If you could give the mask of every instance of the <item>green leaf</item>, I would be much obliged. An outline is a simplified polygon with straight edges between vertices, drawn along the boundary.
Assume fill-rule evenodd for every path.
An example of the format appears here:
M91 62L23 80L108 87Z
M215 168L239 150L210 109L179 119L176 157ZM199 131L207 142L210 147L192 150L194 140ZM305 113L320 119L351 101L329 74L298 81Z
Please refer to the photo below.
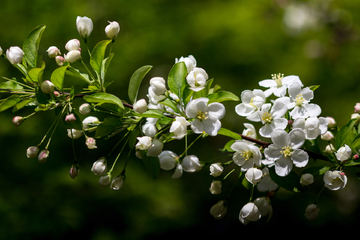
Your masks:
M176 104L177 103L175 103L172 101L168 99L165 99L165 100L158 102L164 105L169 107L176 112L179 113L179 110Z
M213 93L207 96L208 99L209 97L209 101L208 103L216 102L231 101L240 101L239 97L232 93L227 91L220 91L216 93Z
M46 27L45 25L40 25L31 31L26 38L23 45L24 57L24 58L27 63L31 68L35 68L37 66L38 58L38 51L41 38L42 34Z
M187 84L186 80L187 72L186 66L184 62L179 62L174 65L170 71L168 78L168 84L170 91L178 96L181 102L183 102L183 95L185 88Z
M231 150L231 146L234 142L235 144L235 140L233 139L229 141L225 144L223 149L220 149L221 152L226 152L224 151L231 152L235 152L232 148Z
M283 177L277 175L274 169L274 167L270 167L272 168L269 168L269 171L271 179L277 184L287 190L295 192L301 192L305 190L305 188L301 185L300 180L300 176L298 176L295 172L291 171L287 176Z
M110 137L119 132L123 127L123 125L119 118L113 117L106 117L103 122L97 126L96 132L95 135L96 138L109 137Z
M15 105L13 109L12 110L13 114L14 113L19 110L26 106L28 104L35 101L35 98L31 98L21 101Z
M17 103L21 101L21 98L19 96L15 95L11 95L11 96L3 100L0 104L0 112L7 110L7 109L12 107L16 105Z
M114 55L114 53L112 53L108 56L110 57L105 58L102 62L101 73L101 78L104 82L105 78L105 76L111 61Z
M91 84L91 80L90 82L88 74L82 72L77 69L74 68L70 66L68 66L68 68L66 72L67 75L74 77L87 83L87 84Z
M309 86L309 88L310 90L315 91L318 87L319 89L320 85L311 85L313 86Z
M354 133L354 126L357 120L358 119L351 119L346 125L342 126L338 132L335 137L335 145L336 149L338 149L345 144L346 144L350 146L354 140L356 136L356 133Z
M54 70L50 77L51 81L58 89L62 90L63 88L64 81L65 75L67 68L67 66L62 66Z
M0 89L8 89L10 91L23 90L23 87L19 84L16 83L16 80L12 81L8 81L2 82L0 84ZM7 92L9 91L4 90L0 90L0 92Z
M131 77L129 82L128 95L129 98L132 103L135 103L137 100L138 91L142 81L145 76L152 68L152 66L148 65L144 65L146 66L141 67L134 72Z
M147 156L145 151L140 151L141 153L142 159L146 169L153 179L156 180L158 175L159 175L160 171L160 163L158 158L156 157L151 157Z
M133 149L134 149L137 139L138 136L140 132L140 128L139 127L135 127L135 129L132 129L130 134L128 143L130 148Z
M105 52L108 45L113 40L102 40L104 41L100 41L94 48L91 54L90 63L90 64L95 71L100 75L101 75L102 62L103 62L105 56Z
M87 96L84 97L84 100L88 101L87 102L103 104L101 103L107 103L114 104L118 106L122 109L124 109L123 103L122 102L117 96L107 93L94 93L94 94Z
M150 118L160 118L164 117L164 116L163 112L157 110L151 109L145 112L140 115L141 117Z
M312 167L305 169L306 170L302 171L302 174L309 173L313 175L314 177L319 175L323 175L324 173L330 169L330 167L328 166L314 166L316 167Z
M238 134L232 131L225 128L221 128L218 133L218 135L220 135L227 136L236 140L242 140L242 137Z
M71 88L70 92L70 96L71 100L73 100L75 96L81 93L83 89L81 86L77 85L73 85Z
M43 73L45 68L45 64L43 61L42 64L40 68L33 68L29 70L26 76L26 82L30 84L35 85L35 83L41 83L42 81Z

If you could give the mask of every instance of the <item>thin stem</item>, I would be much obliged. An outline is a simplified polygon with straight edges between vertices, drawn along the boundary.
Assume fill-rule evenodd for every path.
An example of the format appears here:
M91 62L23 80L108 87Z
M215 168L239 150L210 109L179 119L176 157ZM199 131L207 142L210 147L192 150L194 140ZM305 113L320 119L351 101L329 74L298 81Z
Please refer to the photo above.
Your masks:
M2 78L6 80L11 81L23 86L31 89L34 90L34 88L28 85L17 81L3 76Z
M325 187L324 185L318 194L315 200L315 203L317 203L319 198L321 194L325 188Z
M179 157L180 158L183 156L185 155L183 154L187 154L187 150L202 136L202 134L201 134L191 143L190 144L185 150Z
M233 190L240 179L242 175L242 171L240 169L240 172L238 178L235 183L234 183L227 196L226 197L227 200L230 196ZM235 168L237 169L240 167ZM235 170L234 168L233 170Z
M123 146L120 151L115 160L110 170L109 169L109 174L111 174L116 164L116 163L125 147L126 146L129 139L128 137L127 139L123 145Z
M58 125L63 114L68 105L67 103L63 108L61 112L57 118L55 122L56 122L56 123L55 127L54 127L52 132L50 136L47 144L45 148L45 149L49 149L48 148L52 139L52 137L57 127L57 125Z
M250 191L250 195L249 202L252 202L253 201L253 197L255 185L252 184L251 187Z
M81 59L80 61L90 76L93 80L97 80L96 79L91 72L83 60Z

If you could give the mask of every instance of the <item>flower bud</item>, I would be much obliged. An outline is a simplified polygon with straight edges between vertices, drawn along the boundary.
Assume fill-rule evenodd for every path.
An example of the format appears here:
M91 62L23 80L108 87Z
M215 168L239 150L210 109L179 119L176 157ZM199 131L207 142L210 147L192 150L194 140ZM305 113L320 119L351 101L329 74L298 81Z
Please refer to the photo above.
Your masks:
M216 219L218 220L222 218L226 215L227 211L227 202L224 200L220 200L220 201L216 203L216 204L212 206L210 210L210 214Z
M318 216L319 210L319 209L316 204L310 204L306 209L305 213L305 217L309 220L316 220Z
M266 197L260 197L256 199L255 198L254 203L258 208L260 212L261 216L265 216L269 214L269 217L271 217L273 212L271 204L268 198Z
M73 179L74 179L78 176L79 172L79 167L74 164L73 164L71 168L70 167L69 176Z
M252 184L255 185L261 181L262 176L263 172L259 169L255 168L249 168L246 173L245 176L248 181Z
M137 137L138 141L139 142L135 145L136 149L142 150L146 150L150 148L152 145L152 138L147 136L142 136L144 137Z
M72 39L68 41L65 46L65 49L69 51L76 50L80 50L80 41L77 39Z
M343 162L351 158L352 154L352 152L351 148L347 145L345 144L344 146L339 148L337 152L335 152L335 155L338 161Z
M354 112L356 113L360 113L360 103L356 103L354 107Z
M52 46L48 48L46 52L47 52L49 57L51 58L55 58L56 56L61 55L61 53L59 49L55 46Z
M74 123L76 120L76 118L74 114L72 113L65 116L65 122L70 123Z
M38 156L38 160L40 163L44 163L46 162L48 157L49 157L49 151L46 149L45 149L41 151L40 152Z
M331 154L336 151L335 147L331 144L327 145L325 148L325 152L329 154Z
M78 16L76 20L76 26L79 33L82 38L86 39L91 33L93 29L93 23L91 19L85 16L83 17Z
M338 190L342 189L346 186L347 182L347 177L344 172L343 172L336 170L332 171L328 170L330 171L325 172L323 179L326 187L331 190Z
M90 129L94 127L95 127L100 124L100 122L98 118L93 116L89 116L85 118L82 122L83 129L86 130ZM93 130L89 130L89 131L93 131L96 129L91 129Z
M327 131L327 132L321 135L321 139L326 141L330 141L334 138L333 134L329 131Z
M161 77L152 77L154 78L150 79L150 86L154 93L158 96L164 94L166 90L165 81L165 79Z
M106 174L107 170L107 162L105 157L103 157L94 162L92 167L91 170L95 175L102 175Z
M176 117L174 122L172 124L170 128L169 132L173 132L174 134L175 135L171 138L179 139L182 139L187 133L187 127L191 124L183 117Z
M213 163L215 164L211 164L210 167L210 175L214 177L217 177L221 175L224 169L221 163Z
M64 66L62 65L66 62L65 61L64 57L60 56L57 56L56 55L55 60L58 66Z
M27 148L26 154L27 158L34 158L38 155L39 149L37 146L31 146Z
M147 112L148 107L145 99L142 99L138 100L138 101L134 103L133 108L134 111L141 114L145 112L146 110Z
M111 181L111 176L109 175L104 175L106 176L101 176L99 180L99 182L100 186L105 187L109 185Z
M146 123L142 126L142 131L144 134L145 135L150 137L154 137L155 136L157 132L156 123L157 119L153 118L147 118L147 119ZM154 121L152 120L148 120L151 119L155 119Z
M189 172L196 172L200 170L201 170L202 166L197 156L193 155L188 155L183 159L182 166L184 171Z
M83 131L82 130L72 129L67 129L67 134L69 138L76 139L80 138L83 134Z
M211 193L215 195L215 194L219 194L221 193L222 183L221 181L217 180L212 182L210 187L209 190Z
M16 126L22 125L21 124L25 119L23 117L19 116L15 116L12 120L13 124Z
M154 139L152 143L152 146L148 149L147 156L157 157L157 156L161 154L163 148L163 144L160 140L156 139Z
M91 137L87 137L86 140L86 145L88 148L89 149L95 149L97 148L96 144L96 140L95 139Z
M109 23L110 24L106 26L105 31L106 35L110 38L113 39L117 37L117 33L118 34L120 30L120 26L118 22L114 21L112 22L108 21Z
M330 117L326 117L326 119L328 122L328 128L335 128L337 124L334 118Z
M123 186L125 177L122 175L120 175L118 176L112 180L110 187L111 189L115 191L120 189Z
M355 125L358 125L360 120L360 114L358 113L353 113L355 114L351 114L351 119L357 119L357 122L356 120Z
M162 151L160 155L158 156L160 164L160 168L164 170L170 170L174 168L176 166L178 157L174 152L170 151Z
M83 104L79 107L79 111L80 113L85 115L91 112L92 109L90 104L89 103L85 103Z
M245 225L249 223L249 221L256 221L261 218L261 214L258 208L254 203L250 202L245 205L244 205L239 214L239 219L241 223Z
M21 63L23 58L24 54L23 50L20 47L16 46L14 47L9 47L11 48L7 49L6 54L7 59L11 62L10 63L14 65L15 64Z
M3 53L3 50L0 46L0 55L4 54Z
M73 50L69 51L64 57L66 62L73 63L81 59L81 52L78 50Z
M309 185L313 183L314 181L314 177L313 175L309 173L305 173L304 175L303 173L300 179L300 184L303 186Z
M43 81L41 84L41 88L42 92L46 94L50 94L50 93L54 92L55 88L55 86L51 81L47 80Z

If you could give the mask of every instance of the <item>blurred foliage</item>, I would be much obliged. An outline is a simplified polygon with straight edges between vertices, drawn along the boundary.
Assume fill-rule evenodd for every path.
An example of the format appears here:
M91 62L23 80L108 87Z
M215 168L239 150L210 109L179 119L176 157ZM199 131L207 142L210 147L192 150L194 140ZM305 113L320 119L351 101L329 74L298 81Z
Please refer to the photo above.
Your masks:
M322 116L333 116L340 126L347 122L358 99L360 71L360 28L360 1L320 0L303 1L285 0L265 0L261 1L245 0L131 0L97 0L29 1L3 1L0 11L0 45L4 51L11 46L21 46L28 32L40 24L47 26L42 39L40 51L48 68L43 77L49 78L55 62L47 57L46 51L49 46L55 45L65 52L64 45L70 39L79 38L75 24L76 16L88 16L94 21L94 30L89 39L90 47L106 37L104 31L107 21L118 21L122 27L113 49L115 55L107 77L115 82L107 90L126 100L128 81L131 75L138 67L149 64L154 66L147 77L158 76L166 77L176 57L194 55L198 63L224 89L240 95L243 90L258 88L258 81L269 78L271 74L280 72L286 75L297 74L306 86L322 85L315 93L314 102L322 107ZM11 124L12 112L8 111L0 114L1 167L0 172L0 239L63 239L67 238L98 239L147 239L169 237L173 239L207 237L230 237L242 230L261 229L273 229L278 226L304 228L329 229L333 226L353 226L359 219L359 203L360 195L357 179L350 179L346 189L336 192L325 191L319 201L320 217L314 222L307 221L304 216L305 207L314 200L323 183L321 178L302 196L281 190L273 201L274 215L268 224L264 219L243 227L238 220L238 213L249 197L247 190L237 190L231 198L227 216L218 222L210 216L209 210L222 196L212 196L208 190L212 180L207 169L195 174L185 174L181 179L173 180L170 172L163 171L155 182L145 171L141 161L131 157L124 186L118 193L98 186L98 178L90 172L91 164L105 151L113 146L112 140L98 143L98 149L89 151L85 149L83 142L75 141L76 153L81 165L80 176L74 181L68 175L73 156L71 143L63 126L58 127L55 138L50 146L50 157L46 164L27 159L25 153L27 147L38 143L54 119L54 113L38 113L17 128ZM208 161L218 154L217 149L222 148L227 139L220 137L215 139L210 138L191 149L192 154L199 156L200 160ZM226 103L227 113L222 122L224 127L238 132L242 132L244 119L236 115L233 109L237 103ZM0 58L0 76L19 77L19 73L4 60ZM148 86L145 81L139 95L145 97ZM25 115L31 113L24 109L17 114ZM230 181L223 191L232 186ZM119 172L124 161L120 161Z

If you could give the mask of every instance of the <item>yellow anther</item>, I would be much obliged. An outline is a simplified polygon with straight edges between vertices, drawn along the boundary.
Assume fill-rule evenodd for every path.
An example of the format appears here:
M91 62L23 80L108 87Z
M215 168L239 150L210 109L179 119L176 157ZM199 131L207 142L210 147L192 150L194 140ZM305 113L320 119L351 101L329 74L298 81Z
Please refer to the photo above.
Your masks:
M262 114L262 120L265 124L267 123L271 123L273 119L271 114L268 112L266 112Z
M295 105L299 107L301 107L302 106L304 101L303 94L298 94L296 97L295 101Z
M278 88L281 87L282 87L282 79L284 78L284 74L279 73L277 74L273 74L271 75L273 80L275 80Z
M284 155L285 158L290 157L292 155L293 151L293 150L290 146L286 146L281 149L283 150L279 152Z
M199 110L196 116L197 119L202 120L206 120L208 118L207 113L208 112L203 112Z
M250 151L243 151L243 152L239 154L246 160L248 160L252 158L253 157L253 153Z

